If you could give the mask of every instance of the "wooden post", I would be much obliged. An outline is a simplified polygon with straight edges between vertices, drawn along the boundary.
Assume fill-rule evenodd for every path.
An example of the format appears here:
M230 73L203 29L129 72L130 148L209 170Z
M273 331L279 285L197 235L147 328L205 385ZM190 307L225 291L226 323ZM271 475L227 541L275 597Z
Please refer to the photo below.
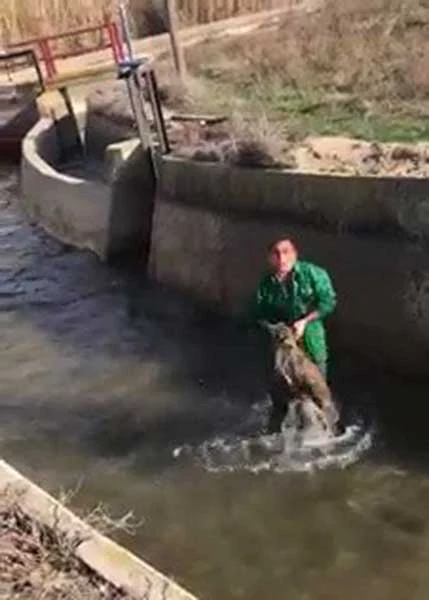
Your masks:
M174 63L176 71L182 81L184 81L186 74L186 67L183 50L178 37L178 20L175 0L166 0L166 5L167 19L170 38Z

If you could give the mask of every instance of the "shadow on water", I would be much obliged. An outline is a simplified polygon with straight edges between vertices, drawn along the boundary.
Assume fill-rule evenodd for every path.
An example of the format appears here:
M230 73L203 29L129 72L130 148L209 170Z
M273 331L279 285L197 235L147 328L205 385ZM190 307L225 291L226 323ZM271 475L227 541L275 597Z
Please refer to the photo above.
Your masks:
M178 443L194 443L239 429L252 404L264 398L265 371L261 348L236 325L203 312L187 299L148 283L136 272L103 266L90 254L69 250L23 222L13 205L17 191L15 175L0 171L0 453L52 491L82 484L74 502L82 507L105 501L118 511L131 509L146 522L135 537L124 542L206 599L339 599L343 597L402 600L427 598L427 569L429 510L429 481L425 474L429 453L427 441L427 385L374 371L352 357L336 355L333 374L334 388L348 411L357 408L377 421L380 441L362 462L344 471L332 470L307 476L295 474L212 474L172 460L172 450Z

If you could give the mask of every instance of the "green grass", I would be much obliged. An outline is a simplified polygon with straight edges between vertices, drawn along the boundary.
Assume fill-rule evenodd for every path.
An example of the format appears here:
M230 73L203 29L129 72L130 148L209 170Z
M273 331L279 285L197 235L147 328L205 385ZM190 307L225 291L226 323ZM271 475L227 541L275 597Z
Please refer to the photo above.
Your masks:
M325 93L311 89L303 90L290 86L283 86L272 82L238 81L234 83L223 81L216 76L210 77L211 73L206 71L204 81L207 86L210 106L205 105L207 109L229 112L239 111L248 116L266 114L270 120L278 123L280 129L302 134L329 135L344 135L369 141L390 142L416 142L429 140L429 118L413 116L404 112L387 112L378 107L372 112L357 98Z

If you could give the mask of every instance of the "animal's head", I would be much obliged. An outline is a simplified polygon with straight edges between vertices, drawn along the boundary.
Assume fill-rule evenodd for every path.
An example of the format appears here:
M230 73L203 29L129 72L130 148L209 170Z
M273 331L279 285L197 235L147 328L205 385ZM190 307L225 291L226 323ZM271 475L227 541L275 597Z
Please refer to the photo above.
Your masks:
M292 350L297 348L297 341L294 334L292 328L283 323L272 324L264 321L262 324L265 328L270 334L274 343L275 347L280 347L287 349Z

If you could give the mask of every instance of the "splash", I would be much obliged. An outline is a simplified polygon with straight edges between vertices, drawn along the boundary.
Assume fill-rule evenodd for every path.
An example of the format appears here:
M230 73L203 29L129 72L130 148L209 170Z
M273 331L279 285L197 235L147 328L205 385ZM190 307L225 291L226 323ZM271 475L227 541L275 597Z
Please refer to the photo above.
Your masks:
M341 435L333 437L318 430L300 430L295 422L287 421L281 434L265 435L258 433L264 426L267 402L253 405L251 413L244 424L244 429L253 429L254 433L217 436L196 446L186 444L176 448L173 453L174 458L192 461L209 472L225 472L248 471L256 474L265 471L271 471L279 473L291 471L300 472L308 472L329 467L344 468L356 462L371 448L374 434L373 428L367 427L362 419L355 417L354 422L348 425Z

